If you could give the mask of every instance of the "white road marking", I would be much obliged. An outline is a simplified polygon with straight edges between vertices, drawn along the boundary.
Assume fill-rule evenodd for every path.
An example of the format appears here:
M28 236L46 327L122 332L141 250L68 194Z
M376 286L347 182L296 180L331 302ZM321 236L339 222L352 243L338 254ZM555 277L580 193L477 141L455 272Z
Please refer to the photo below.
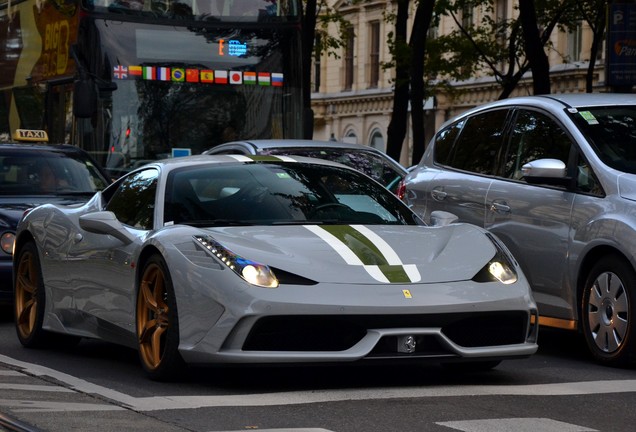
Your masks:
M11 408L13 412L69 412L92 411L122 411L126 409L115 405L105 404L76 403L68 402L69 401L61 402L37 401L29 400L22 400L0 399L0 406Z
M460 386L407 387L301 391L238 395L174 396L134 397L75 377L46 367L20 361L0 354L0 362L22 368L26 373L36 376L47 376L67 385L67 387L82 393L97 395L138 411L150 411L215 407L268 406L319 403L345 401L409 398L429 398L471 396L489 396L512 395L536 397L620 393L636 393L636 380L611 380L523 385L482 385Z
M597 430L558 421L546 418L503 418L501 419L486 419L461 421L439 422L436 424L465 432L507 432L511 431L520 432L598 432Z
M32 385L28 384L6 383L0 383L0 390L13 390L28 391L51 392L73 392L73 390L64 387L52 385Z

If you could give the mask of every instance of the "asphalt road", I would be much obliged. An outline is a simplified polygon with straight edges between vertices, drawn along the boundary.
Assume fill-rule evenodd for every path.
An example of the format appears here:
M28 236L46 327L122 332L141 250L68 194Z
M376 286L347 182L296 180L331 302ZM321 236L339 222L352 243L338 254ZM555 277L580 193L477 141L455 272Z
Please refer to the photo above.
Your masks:
M458 374L435 365L326 367L232 368L189 369L178 382L160 383L150 381L144 376L134 351L101 342L85 340L72 349L28 350L19 344L11 321L5 316L0 322L0 431L5 418L32 431L206 431L329 432L446 431L487 432L508 431L557 432L582 431L633 431L636 417L636 369L614 369L595 364L588 355L581 339L573 334L554 331L541 331L539 352L528 359L504 362L490 373Z

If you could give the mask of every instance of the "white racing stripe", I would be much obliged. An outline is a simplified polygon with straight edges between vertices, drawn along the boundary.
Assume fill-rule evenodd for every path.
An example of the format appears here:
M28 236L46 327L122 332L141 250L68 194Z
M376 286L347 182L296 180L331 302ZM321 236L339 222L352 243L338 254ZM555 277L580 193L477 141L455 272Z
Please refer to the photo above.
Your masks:
M306 228L325 241L330 246L344 259L347 264L352 265L363 266L364 264L356 254L347 246L336 237L335 236L316 225L305 225Z
M372 231L366 227L362 225L351 225L351 227L358 231L363 235L377 247L384 257L389 265L403 265L401 260L393 248L382 238Z
M225 155L232 158L240 162L251 162L253 161L250 157L243 155Z

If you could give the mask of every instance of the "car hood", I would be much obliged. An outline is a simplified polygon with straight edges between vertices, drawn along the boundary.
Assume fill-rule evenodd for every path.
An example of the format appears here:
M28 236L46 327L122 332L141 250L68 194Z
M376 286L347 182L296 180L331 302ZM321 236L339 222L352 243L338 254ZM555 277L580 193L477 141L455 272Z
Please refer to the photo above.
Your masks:
M430 283L469 280L494 257L496 250L490 239L477 227L465 224L455 224L443 227L392 225L372 225L368 226L350 225L312 225L209 228L203 231L232 252L244 258L268 265L276 271L281 270L319 282L342 283Z
M73 197L39 196L22 196L16 197L10 196L0 197L0 226L15 229L19 221L24 214L26 210L48 203L62 205L66 205L83 204L88 199L84 198Z

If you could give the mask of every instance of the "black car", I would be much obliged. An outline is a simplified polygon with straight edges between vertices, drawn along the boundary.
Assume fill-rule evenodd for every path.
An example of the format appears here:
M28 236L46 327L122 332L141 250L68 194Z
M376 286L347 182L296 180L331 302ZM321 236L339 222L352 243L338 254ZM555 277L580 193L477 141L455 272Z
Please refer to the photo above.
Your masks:
M102 189L110 183L109 177L95 161L85 152L77 147L68 145L24 144L0 144L0 305L12 304L12 256L15 231L18 222L27 210L41 204L51 203L80 204L86 202L97 191Z
M277 156L288 155L303 156L328 160L340 163L351 167L368 175L391 191L395 193L399 183L408 173L407 169L391 158L385 153L372 147L359 144L329 141L283 139L263 139L228 142L214 147L202 153L213 155L226 154L251 155L273 155Z

